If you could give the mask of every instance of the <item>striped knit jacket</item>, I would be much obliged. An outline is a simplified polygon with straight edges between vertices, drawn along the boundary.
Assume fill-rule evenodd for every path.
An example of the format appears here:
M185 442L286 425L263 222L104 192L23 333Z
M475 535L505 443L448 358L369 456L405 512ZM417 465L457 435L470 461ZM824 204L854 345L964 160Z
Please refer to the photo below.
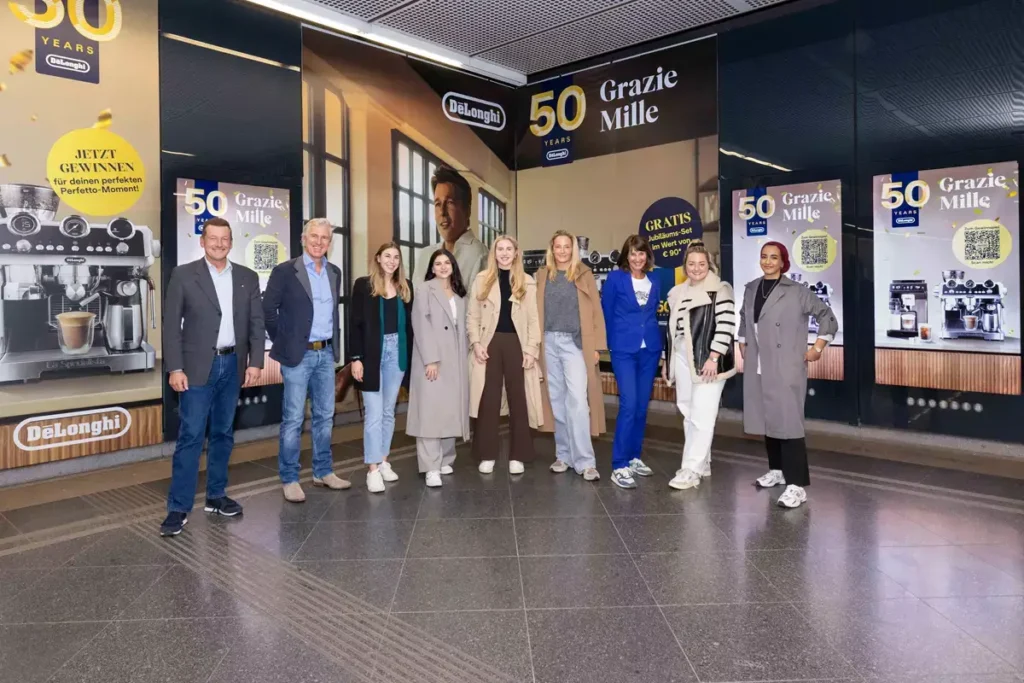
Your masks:
M720 279L716 274L709 272L701 289L695 289L685 282L672 288L666 297L670 313L665 350L669 380L673 381L674 365L671 361L675 345L684 341L693 383L701 381L699 374L700 368L696 367L694 360L693 337L690 327L690 311L698 307L711 305L711 299L708 292L715 292L715 330L710 349L721 355L726 355L734 344L738 324L734 292L730 284ZM736 374L736 368L717 375L716 381L723 381Z

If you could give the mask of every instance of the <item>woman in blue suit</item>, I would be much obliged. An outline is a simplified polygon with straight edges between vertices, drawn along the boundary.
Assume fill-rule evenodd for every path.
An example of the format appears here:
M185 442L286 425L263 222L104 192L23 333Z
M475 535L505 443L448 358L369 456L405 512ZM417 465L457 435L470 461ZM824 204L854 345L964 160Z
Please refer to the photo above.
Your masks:
M654 472L640 459L649 403L662 351L663 338L656 316L660 295L659 283L646 274L655 266L653 253L646 239L632 234L624 243L617 264L620 269L610 273L603 286L601 297L613 370L618 387L619 403L613 446L613 466L612 481L621 488L636 488L635 476L651 476Z

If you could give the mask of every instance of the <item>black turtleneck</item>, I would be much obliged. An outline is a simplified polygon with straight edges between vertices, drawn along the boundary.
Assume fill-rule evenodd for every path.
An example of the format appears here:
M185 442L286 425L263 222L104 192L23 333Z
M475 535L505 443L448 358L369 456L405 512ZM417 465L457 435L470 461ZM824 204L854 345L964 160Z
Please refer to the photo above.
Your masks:
M510 300L512 292L510 278L510 270L498 269L498 280L501 303L496 332L512 333L516 333L516 329L511 316L511 308L512 304Z

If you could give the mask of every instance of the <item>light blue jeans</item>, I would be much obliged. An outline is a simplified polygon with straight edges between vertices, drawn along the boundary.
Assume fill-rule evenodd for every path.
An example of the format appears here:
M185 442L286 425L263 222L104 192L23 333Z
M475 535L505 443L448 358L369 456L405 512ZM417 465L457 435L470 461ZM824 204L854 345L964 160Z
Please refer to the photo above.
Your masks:
M398 394L404 378L404 372L400 369L398 355L398 333L384 335L380 369L380 390L376 392L362 392L365 410L364 429L364 463L369 464L380 464L390 451L395 425L395 411Z
M329 346L319 350L307 350L301 363L295 367L281 366L284 383L282 414L279 442L279 474L283 484L298 482L300 470L300 441L307 395L311 400L312 415L313 473L315 477L322 478L333 472L331 444L335 407L335 362L332 348Z
M547 374L546 380L555 423L554 436L556 447L556 457L581 474L588 468L597 467L590 431L590 415L588 399L588 381L587 364L582 351L575 344L572 334L560 332L544 332L545 359Z

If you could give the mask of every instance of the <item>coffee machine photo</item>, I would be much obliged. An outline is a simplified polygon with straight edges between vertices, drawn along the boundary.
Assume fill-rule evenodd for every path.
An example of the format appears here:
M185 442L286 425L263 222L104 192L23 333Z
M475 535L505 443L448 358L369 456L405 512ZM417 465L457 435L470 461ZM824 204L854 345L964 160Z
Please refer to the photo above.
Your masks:
M942 339L978 339L990 341L1001 341L1005 339L1004 298L1008 295L1004 284L987 280L981 283L965 278L962 270L942 270L942 284L936 287L936 293L941 300L943 311L942 329L940 334Z
M928 288L926 280L892 280L889 288L890 296L889 301L890 323L886 336L897 338L918 338L922 327L929 330L928 323Z
M812 290L821 301L831 308L831 296L833 292L832 286L826 283L819 281L812 283L805 280L803 274L794 272L789 274L789 277L795 282L805 285ZM817 334L819 330L819 324L817 320L814 316L810 316L808 323L808 332L812 334Z
M135 225L127 218L116 218L105 224L94 224L75 214L56 221L60 198L48 187L25 185L0 185L0 383L33 380L86 373L143 371L155 368L155 349L147 342L148 331L156 329L155 287L148 271L160 253L160 245L148 227Z

